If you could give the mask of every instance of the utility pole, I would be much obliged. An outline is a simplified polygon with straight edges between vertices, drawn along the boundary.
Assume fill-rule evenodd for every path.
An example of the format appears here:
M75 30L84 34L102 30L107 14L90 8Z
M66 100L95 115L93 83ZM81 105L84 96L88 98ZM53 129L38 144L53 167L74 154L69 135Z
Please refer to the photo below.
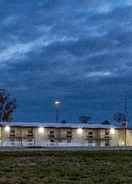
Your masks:
M127 146L127 135L128 121L128 108L127 99L127 95L125 94L124 102L124 106L125 120L125 126L124 124L125 132L125 146Z

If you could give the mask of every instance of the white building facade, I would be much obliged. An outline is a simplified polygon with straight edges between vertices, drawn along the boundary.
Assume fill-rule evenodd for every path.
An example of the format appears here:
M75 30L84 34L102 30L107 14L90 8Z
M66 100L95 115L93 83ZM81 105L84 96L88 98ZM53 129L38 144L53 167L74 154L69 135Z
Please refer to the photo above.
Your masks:
M71 123L21 123L23 122L15 123L16 122L7 123L3 122L5 123L0 123L0 146L26 146L39 147L58 146L89 146L93 147L98 146L104 147L102 146L132 146L132 129L113 126L111 125L93 124Z

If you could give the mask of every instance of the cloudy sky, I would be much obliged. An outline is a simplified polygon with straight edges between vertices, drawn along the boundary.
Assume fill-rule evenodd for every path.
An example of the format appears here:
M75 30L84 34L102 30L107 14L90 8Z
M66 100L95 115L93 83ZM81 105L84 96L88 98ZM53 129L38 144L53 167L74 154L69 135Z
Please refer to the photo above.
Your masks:
M111 119L113 112L119 111L123 111L124 107L124 95L127 94L128 98L128 104L129 118L132 118L131 114L132 108L131 102L132 80L132 0L99 0L35 0L29 1L25 0L21 1L15 0L0 0L0 87L8 89L13 97L14 95L17 100L17 109L14 115L14 120L19 121L54 121L55 117L53 102L56 99L60 99L62 103L60 111L61 119L76 121L80 115L87 115L92 116L94 120L98 121L107 119Z

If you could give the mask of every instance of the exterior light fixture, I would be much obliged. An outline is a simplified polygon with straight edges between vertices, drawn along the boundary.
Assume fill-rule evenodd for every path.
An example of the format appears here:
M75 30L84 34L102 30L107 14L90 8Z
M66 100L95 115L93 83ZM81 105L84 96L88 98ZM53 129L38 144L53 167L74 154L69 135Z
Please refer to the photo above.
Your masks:
M44 128L43 127L39 127L38 129L38 133L41 134L45 133L44 132Z
M10 131L10 126L6 125L4 129L5 131L5 132L9 133Z
M124 141L122 141L121 144L122 145L124 146Z
M82 135L83 131L83 129L82 128L78 128L77 130L77 134L80 135Z
M110 134L113 135L115 134L115 129L113 128L110 129Z

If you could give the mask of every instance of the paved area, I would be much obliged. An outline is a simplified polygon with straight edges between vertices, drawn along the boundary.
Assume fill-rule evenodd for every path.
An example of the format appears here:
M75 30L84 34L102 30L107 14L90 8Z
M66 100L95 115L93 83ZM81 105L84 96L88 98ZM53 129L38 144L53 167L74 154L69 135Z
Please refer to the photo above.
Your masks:
M6 152L4 151L8 152L23 151L132 151L132 147L0 147L0 152Z

